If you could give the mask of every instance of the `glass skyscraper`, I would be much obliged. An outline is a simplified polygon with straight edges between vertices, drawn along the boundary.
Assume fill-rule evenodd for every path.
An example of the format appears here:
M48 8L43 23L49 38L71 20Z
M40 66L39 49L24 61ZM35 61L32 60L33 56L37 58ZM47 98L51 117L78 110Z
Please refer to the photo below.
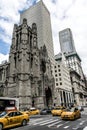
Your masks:
M49 58L50 58L51 62L54 62L54 54L53 41L52 36L51 23L50 14L48 10L44 4L42 0L40 1L34 5L32 6L28 9L23 12L20 16L20 23L22 23L24 17L25 19L26 17L28 25L30 26L33 24L31 23L36 23L37 27L37 34L38 40L37 38L38 44L38 46L39 48L45 44L47 49Z
M61 50L61 52L65 53L63 52L67 53L72 52L76 52L73 39L72 33L70 29L68 28L66 29L65 29L59 32L59 38Z

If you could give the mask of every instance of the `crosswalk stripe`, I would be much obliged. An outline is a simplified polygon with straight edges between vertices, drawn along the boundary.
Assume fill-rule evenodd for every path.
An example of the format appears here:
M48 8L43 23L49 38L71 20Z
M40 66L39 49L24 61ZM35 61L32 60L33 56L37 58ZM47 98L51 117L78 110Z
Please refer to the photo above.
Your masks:
M75 128L71 128L75 130L79 128L77 127Z
M62 127L65 129L66 129L70 126L64 126L66 127Z
M35 121L42 120L44 119L42 118L38 118L40 119L34 119Z
M37 120L36 118L35 120L33 119L28 122L28 124L32 125L33 124L37 122L38 121L42 121L44 119L42 118Z
M56 128L58 128L64 124L60 124L56 126L58 127Z
M71 121L62 121L61 119L57 118L52 118L54 117L48 118L42 118L44 117L38 119L32 118L31 118L28 124L31 125L37 125L42 126L46 125L48 127L54 127L58 128L62 126L63 129L66 129L70 127L71 125L72 127L72 123L70 126L69 122ZM76 130L79 126L83 125L86 121L85 121L81 119L79 120L78 118L78 127L77 125L72 128L74 130Z
M35 119L30 120L30 123L32 123L43 120L43 118L39 118L41 119L37 119L33 120Z
M40 124L41 126L44 125L57 121L59 120L57 119L55 120L49 121L45 123Z
M79 124L82 125L84 125L82 124L86 121L83 121Z
M62 121L58 121L58 122L53 123L50 125L47 126L49 127L54 126L56 124L60 123Z
M39 118L41 119L35 119L35 122L36 121L43 120L43 118ZM30 121L33 121L34 119L30 119Z
M33 124L34 125L38 125L36 124L44 123L50 120L50 121L54 119L50 119L48 120L43 121Z
M82 130L87 130L87 125L86 127Z

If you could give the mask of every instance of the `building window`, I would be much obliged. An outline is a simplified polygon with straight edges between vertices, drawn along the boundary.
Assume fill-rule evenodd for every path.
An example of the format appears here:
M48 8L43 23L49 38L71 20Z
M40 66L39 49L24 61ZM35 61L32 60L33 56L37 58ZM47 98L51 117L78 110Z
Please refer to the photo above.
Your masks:
M58 86L58 83L56 83L56 86Z
M62 70L58 69L59 72Z
M17 81L16 80L15 75L13 78L13 82Z
M60 81L63 79L59 78Z
M57 66L60 67L60 65Z
M62 82L60 82L60 85L62 85Z
M57 77L57 74L54 76Z
M61 73L59 73L59 76L61 76Z
M55 67L56 69L56 66Z
M57 70L54 71L57 72Z

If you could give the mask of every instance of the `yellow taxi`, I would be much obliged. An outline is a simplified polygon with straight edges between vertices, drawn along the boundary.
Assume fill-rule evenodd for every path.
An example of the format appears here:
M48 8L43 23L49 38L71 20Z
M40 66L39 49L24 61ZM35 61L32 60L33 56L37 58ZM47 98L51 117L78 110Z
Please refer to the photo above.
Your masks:
M57 106L59 107L54 108L51 112L53 116L59 116L63 113L62 112L66 110L66 108L62 106Z
M31 109L30 107L29 114L32 115L36 115L40 113L40 110L33 107Z
M67 111L62 113L61 116L62 119L73 120L74 120L81 117L80 109L79 111L78 108L74 107L70 109L67 109Z
M26 111L28 110L24 111L20 111L24 114L28 114L29 117L31 115L30 111Z
M9 128L21 125L23 126L27 125L27 123L29 120L29 116L28 115L23 113L19 111L5 111L1 113L0 116L0 130L7 128Z

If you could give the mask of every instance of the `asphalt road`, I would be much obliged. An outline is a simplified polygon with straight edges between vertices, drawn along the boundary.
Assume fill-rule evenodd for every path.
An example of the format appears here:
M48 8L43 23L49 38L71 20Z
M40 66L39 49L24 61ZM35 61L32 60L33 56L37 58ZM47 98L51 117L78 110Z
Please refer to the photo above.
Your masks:
M29 122L27 126L21 127L19 127L11 129L9 130L87 130L87 114L85 113L83 113L81 117L81 118L78 119L74 121L67 121L61 120L61 118L57 116L48 115L44 116L46 115L39 115L31 117Z

